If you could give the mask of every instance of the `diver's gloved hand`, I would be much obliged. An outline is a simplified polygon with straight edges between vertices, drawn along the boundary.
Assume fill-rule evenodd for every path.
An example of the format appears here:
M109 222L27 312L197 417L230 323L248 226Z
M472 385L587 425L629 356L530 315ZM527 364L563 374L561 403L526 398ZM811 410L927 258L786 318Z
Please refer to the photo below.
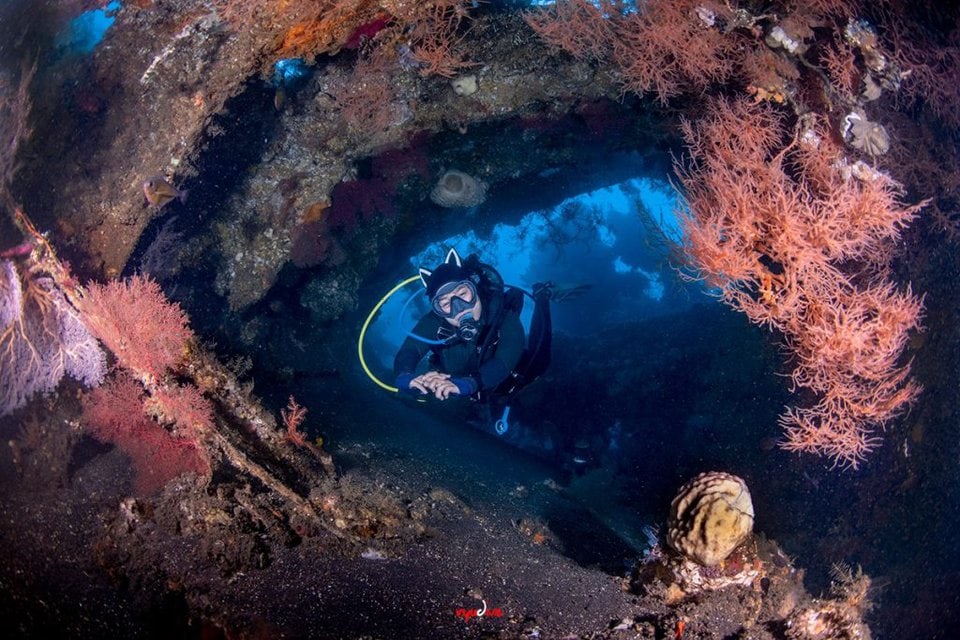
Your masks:
M414 377L409 373L397 376L397 389L402 392L422 395L431 394L440 400L445 400L454 395L470 396L477 391L477 383L470 377L453 378L448 374L435 371L431 371Z
M434 397L441 401L447 399L453 395L459 395L459 389L455 383L452 380L448 379L437 384L434 388L433 393Z
M414 377L412 373L401 374L397 378L397 384L398 390L413 394L425 395L430 394L442 400L458 390L456 385L450 379L450 375L436 371L430 371Z
M537 283L533 285L533 296L536 301L544 297L550 299L552 295L553 283L548 281L549 282Z
M477 391L478 385L473 379L468 377L452 378L448 378L435 382L432 391L434 396L439 400L445 400L452 396L468 396L472 395Z
M470 396L476 393L478 385L475 380L469 377L459 377L457 378L450 378L449 381L457 387L458 394L462 396Z
M395 379L395 385L399 392L409 394L416 393L418 389L414 389L410 383L414 380L415 376L412 372L405 372L398 375ZM421 391L420 394L425 393Z
M467 396L472 395L477 389L477 383L472 379L468 377L464 377L452 378L449 374L437 372L431 372L424 375L425 379L424 384L438 400L445 400L454 395ZM417 382L416 379L410 386L415 386Z

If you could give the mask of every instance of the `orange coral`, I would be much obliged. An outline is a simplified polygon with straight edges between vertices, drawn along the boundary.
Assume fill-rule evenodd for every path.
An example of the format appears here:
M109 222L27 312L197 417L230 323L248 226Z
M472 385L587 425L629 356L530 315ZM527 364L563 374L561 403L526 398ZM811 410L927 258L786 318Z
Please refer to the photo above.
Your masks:
M405 0L331 0L320 7L294 18L280 37L276 48L278 57L309 57L324 53L335 54L343 47L354 48L366 38L371 38L382 30L387 34L382 40L394 44L402 37L408 39L412 57L421 65L420 72L424 76L437 75L451 78L460 69L471 65L455 49L463 36L462 27L474 4L469 0L435 0L431 2L416 2Z
M747 90L757 102L768 100L778 103L785 102L790 92L790 85L800 77L800 73L792 61L764 47L755 49L746 54L742 63L743 72L749 84Z
M724 81L733 73L740 48L740 43L735 33L724 34L709 25L702 15L702 3L697 0L681 0L670 2L659 1L644 4L644 8L625 16L618 28L619 36L614 43L613 59L623 74L624 89L640 94L653 91L662 103L683 92L701 92L711 84ZM718 6L710 10L719 15L724 9Z
M701 92L712 83L721 82L731 76L741 55L741 38L737 32L722 33L715 25L719 21L732 23L734 16L725 5L701 0L657 0L644 3L634 11L627 11L625 4L614 0L602 0L598 6L584 0L568 0L556 4L552 10L531 13L526 16L527 23L548 43L563 49L579 59L608 59L621 74L624 90L640 94L653 91L661 102L686 91Z
M524 19L533 30L548 44L560 48L580 60L600 59L608 54L615 35L614 22L603 17L615 13L616 7L612 0L601 0L596 4L587 0L571 0L555 3L550 10L532 11L525 14Z
M822 55L822 63L831 85L840 95L851 101L858 93L861 73L857 66L853 50L847 43L839 42L825 48Z
M416 13L407 16L406 20L412 26L411 45L413 58L421 65L420 74L424 76L438 75L444 77L453 78L459 70L474 64L467 61L456 51L456 47L463 37L461 30L463 23L469 19L469 12L472 6L471 0L435 0L430 3L417 3Z
M357 28L376 19L379 13L379 5L373 0L339 0L341 1L327 4L311 16L306 16L289 27L281 37L277 50L278 56L283 58L300 57L306 58L325 53L336 53L346 43Z
M680 170L690 209L683 217L686 252L698 274L716 288L725 302L744 312L752 322L779 330L794 356L793 386L812 390L820 400L812 407L788 408L780 419L786 434L784 449L824 454L840 464L856 467L876 442L871 428L885 423L916 398L919 388L899 360L911 330L918 328L923 304L910 290L900 291L884 278L883 265L876 261L920 208L900 205L895 182L877 172L862 180L841 173L839 152L827 142L826 130L813 128L804 132L812 142L784 144L782 124L772 109L744 101L717 100L697 125L685 123L684 132L694 158L690 167Z
M308 206L301 216L300 222L303 224L318 222L331 204L327 200L323 200L314 203Z
M359 56L352 72L346 82L332 86L329 91L335 102L337 111L347 126L357 133L371 136L386 130L402 120L407 107L399 98L392 76L396 71L396 63L378 49L370 54Z

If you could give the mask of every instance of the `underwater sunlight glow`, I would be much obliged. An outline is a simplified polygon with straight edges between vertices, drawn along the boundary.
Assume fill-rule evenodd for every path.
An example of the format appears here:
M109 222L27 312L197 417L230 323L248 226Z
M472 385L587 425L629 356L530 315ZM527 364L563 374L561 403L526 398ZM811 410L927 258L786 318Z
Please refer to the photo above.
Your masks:
M107 31L113 24L116 18L116 12L121 8L121 2L114 0L102 8L87 11L70 21L68 26L57 38L58 47L68 54L83 55L91 53L103 39Z
M528 213L516 224L497 224L488 237L479 237L474 229L431 244L410 259L411 275L421 266L429 268L442 262L447 251L453 247L464 257L473 253L498 270L507 284L530 291L536 282L550 281L560 285L587 284L591 286L586 302L596 313L585 323L582 314L561 305L554 311L554 329L582 335L609 324L670 312L672 306L664 301L665 280L676 277L667 260L668 244L680 240L679 225L674 215L679 203L668 185L645 178L639 178L567 199L552 209ZM417 319L430 310L419 293L420 283L413 283L386 302L370 330L370 353L380 354L382 367L392 368L392 357ZM532 305L526 304L522 320L528 325ZM632 263L627 263L622 256L631 256Z

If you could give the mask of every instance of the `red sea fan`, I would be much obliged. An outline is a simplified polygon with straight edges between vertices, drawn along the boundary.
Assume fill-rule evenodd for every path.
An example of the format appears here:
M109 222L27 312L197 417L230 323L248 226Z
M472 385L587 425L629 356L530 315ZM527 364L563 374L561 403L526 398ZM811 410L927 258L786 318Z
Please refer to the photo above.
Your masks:
M187 343L193 336L187 317L178 304L169 302L157 283L144 276L135 276L124 281L116 281L103 285L94 283L88 286L80 302L80 312L88 328L116 357L120 365L131 372L149 387L182 358Z
M209 474L209 462L195 439L175 436L144 413L144 393L141 385L126 373L121 373L90 393L85 400L81 421L86 431L98 440L115 445L129 457L135 474L135 491L142 495L154 493L170 480L186 472L204 475Z
M83 424L97 439L115 444L129 456L136 474L136 490L140 493L149 493L157 490L169 480L185 472L207 475L211 467L199 436L212 427L213 407L197 388L189 385L175 385L163 376L183 358L188 341L193 337L185 314L178 305L167 300L157 283L140 275L123 281L91 285L79 301L80 312L90 331L114 353L122 370L109 383L91 393L85 403Z
M173 425L179 435L183 437L197 438L203 433L213 428L213 408L209 400L205 398L200 390L190 385L169 385L152 391L149 399L144 402L145 411L163 424Z

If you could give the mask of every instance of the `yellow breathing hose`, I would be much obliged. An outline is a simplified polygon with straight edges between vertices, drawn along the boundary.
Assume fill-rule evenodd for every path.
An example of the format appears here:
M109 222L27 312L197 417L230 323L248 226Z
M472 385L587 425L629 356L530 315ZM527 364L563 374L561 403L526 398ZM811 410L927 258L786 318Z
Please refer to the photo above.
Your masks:
M402 281L385 294L375 306L367 317L360 332L357 345L359 359L364 371L372 381L385 390L396 393L399 389L394 386L391 386L377 378L370 369L366 361L363 350L363 345L366 332L374 317L387 300L399 290L411 283L420 279L420 275L415 275Z

